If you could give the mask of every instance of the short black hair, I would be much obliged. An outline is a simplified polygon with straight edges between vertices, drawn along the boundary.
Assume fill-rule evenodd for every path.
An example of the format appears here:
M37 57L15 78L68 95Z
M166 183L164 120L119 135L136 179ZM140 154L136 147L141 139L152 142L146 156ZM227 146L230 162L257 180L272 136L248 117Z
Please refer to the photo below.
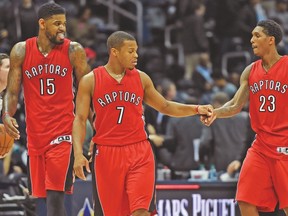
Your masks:
M49 2L40 6L40 7L38 11L38 19L42 19L40 18L46 19L54 15L62 14L66 14L66 12L64 8L58 4L57 4L53 2Z
M107 40L107 44L108 52L110 52L110 49L113 48L119 49L123 44L124 41L128 40L132 41L136 41L135 37L128 33L123 31L116 31L109 36Z
M271 19L267 20L263 20L258 22L257 26L263 27L264 30L263 31L266 35L271 36L273 36L275 39L275 45L278 45L281 41L283 37L283 32L281 27L278 23L273 20L269 20Z
M5 59L9 59L9 55L5 53L0 53L0 67L2 64L2 60Z

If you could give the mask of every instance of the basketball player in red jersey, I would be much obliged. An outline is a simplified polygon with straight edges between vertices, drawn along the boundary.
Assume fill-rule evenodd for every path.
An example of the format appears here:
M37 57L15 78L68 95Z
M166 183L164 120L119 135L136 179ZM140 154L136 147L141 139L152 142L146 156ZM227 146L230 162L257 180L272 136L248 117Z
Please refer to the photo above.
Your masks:
M123 31L118 31L110 35L107 41L109 53L109 59L107 65L98 67L83 77L80 82L76 100L76 114L74 122L72 135L75 159L74 166L74 172L80 178L86 180L83 171L83 165L89 171L89 165L87 160L83 155L82 145L85 135L85 123L89 113L90 102L94 106L95 116L94 127L97 133L93 138L94 145L93 163L94 213L98 216L125 216L129 215L138 216L152 215L156 213L155 204L155 162L151 147L144 129L143 108L142 103L146 103L164 114L178 117L198 114L211 115L212 111L212 105L186 105L165 100L155 89L151 80L146 73L136 69L138 56L137 51L137 42L133 36Z
M65 38L66 28L66 20L65 9L59 5L54 3L46 3L39 8L38 14L39 32L38 37L34 37L22 42L17 43L12 49L10 56L11 58L11 65L9 73L7 91L4 97L4 112L2 116L3 121L7 130L15 139L19 139L19 135L18 126L16 120L12 118L17 108L18 97L21 85L23 85L24 98L25 102L27 133L27 138L29 178L31 185L30 191L32 195L41 198L47 197L47 212L48 216L58 216L66 215L64 205L64 191L71 192L73 179L72 168L73 168L72 141L72 127L74 116L73 90L74 74L77 83L83 75L90 70L87 64L85 52L82 46Z
M227 103L222 107L215 109L213 115L207 118L201 116L201 120L204 124L209 125L217 118L223 118L232 116L239 112L248 100L250 100L249 108L252 128L256 132L256 137L251 147L248 151L240 173L236 198L239 204L242 216L254 216L259 215L258 211L263 212L269 212L273 211L278 200L280 209L284 209L287 216L288 214L288 123L288 109L287 105L288 89L288 78L287 74L288 66L288 56L281 56L277 51L277 45L282 39L282 31L280 26L275 22L271 20L267 20L259 22L252 32L252 36L251 41L254 54L262 58L246 67L241 76L239 89L232 100Z

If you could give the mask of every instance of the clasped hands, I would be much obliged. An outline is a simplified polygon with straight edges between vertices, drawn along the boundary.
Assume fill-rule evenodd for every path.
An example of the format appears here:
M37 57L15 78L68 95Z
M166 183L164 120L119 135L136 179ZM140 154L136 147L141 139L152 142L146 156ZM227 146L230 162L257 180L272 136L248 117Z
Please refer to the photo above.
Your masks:
M214 109L212 105L199 105L198 109L198 113L200 116L200 120L204 125L209 126L211 125L216 118L216 112L215 114Z

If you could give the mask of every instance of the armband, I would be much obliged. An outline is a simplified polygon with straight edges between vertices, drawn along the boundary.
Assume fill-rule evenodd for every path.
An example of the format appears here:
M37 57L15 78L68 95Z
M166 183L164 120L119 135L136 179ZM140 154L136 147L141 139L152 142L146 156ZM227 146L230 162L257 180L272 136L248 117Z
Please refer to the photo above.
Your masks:
M197 115L198 113L199 115L199 105L197 105L195 109Z

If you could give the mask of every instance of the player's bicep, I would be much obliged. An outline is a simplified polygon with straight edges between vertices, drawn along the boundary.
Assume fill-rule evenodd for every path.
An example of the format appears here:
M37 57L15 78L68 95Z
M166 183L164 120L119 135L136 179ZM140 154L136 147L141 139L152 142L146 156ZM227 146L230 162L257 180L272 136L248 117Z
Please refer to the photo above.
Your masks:
M151 79L145 73L141 73L141 78L144 90L144 102L155 109L159 111L163 110L168 104L167 100L156 90L153 84Z
M76 78L78 84L81 78L91 70L90 66L88 65L85 51L81 45L79 43L75 42L71 42L70 44L69 51L69 57L72 64L73 65Z
M10 55L10 67L8 75L8 76L7 88L8 92L19 95L18 94L20 90L22 79L22 66L25 56L25 43L23 42L19 42L21 43L17 43L12 49Z
M245 105L249 98L249 85L248 81L252 65L250 65L246 67L242 74L240 78L240 86L236 93L235 94L232 100L235 106L242 108Z

